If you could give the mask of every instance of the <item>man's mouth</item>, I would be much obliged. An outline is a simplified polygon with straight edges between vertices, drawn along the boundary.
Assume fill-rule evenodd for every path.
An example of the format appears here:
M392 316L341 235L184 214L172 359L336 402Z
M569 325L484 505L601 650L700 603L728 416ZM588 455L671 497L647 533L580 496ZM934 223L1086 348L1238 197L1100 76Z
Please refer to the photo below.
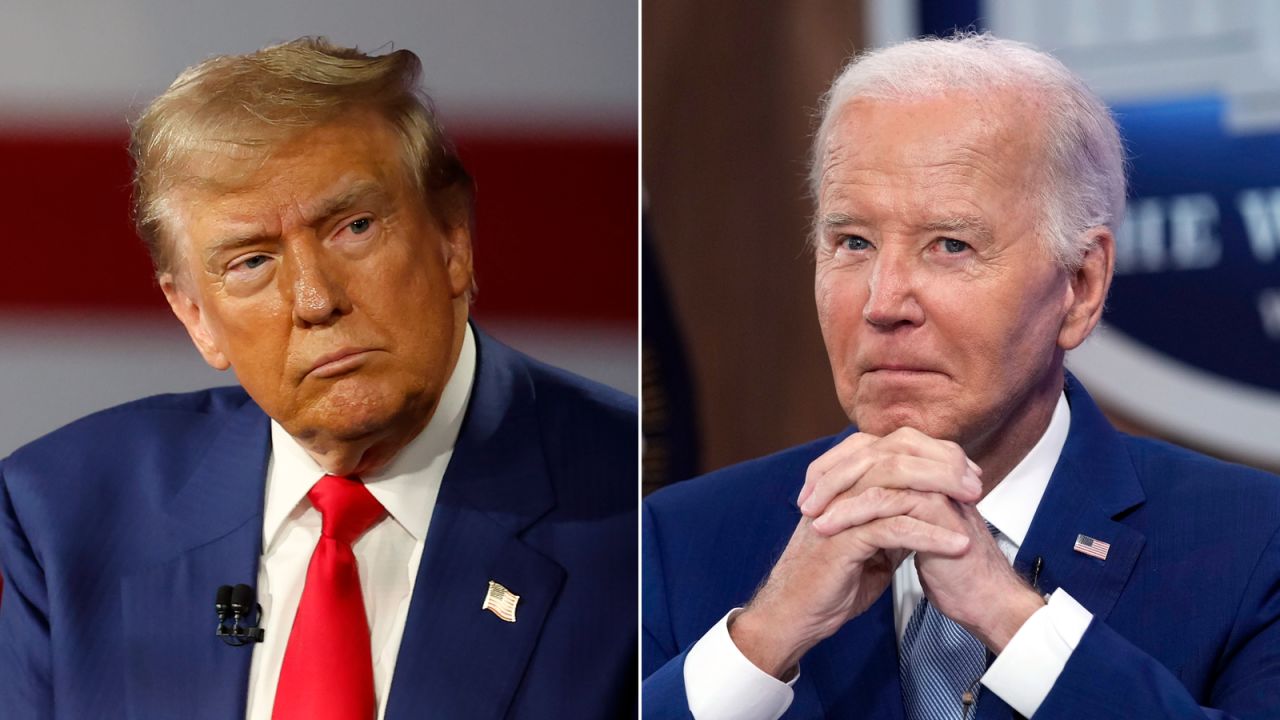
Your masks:
M365 348L342 348L342 349L323 355L314 362L306 375L315 378L331 378L354 371L364 364L373 350Z
M909 380L935 377L944 373L938 367L921 363L909 362L884 362L869 365L864 372L864 376L877 377L888 380Z
M938 372L936 369L919 364L903 363L880 363L872 365L868 368L867 372L917 373L925 373Z

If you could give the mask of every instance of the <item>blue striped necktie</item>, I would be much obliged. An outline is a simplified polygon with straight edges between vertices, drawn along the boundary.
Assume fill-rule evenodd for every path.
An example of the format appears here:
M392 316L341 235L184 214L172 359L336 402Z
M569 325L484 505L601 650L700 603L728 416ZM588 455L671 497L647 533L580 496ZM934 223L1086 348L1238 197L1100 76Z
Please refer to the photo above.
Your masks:
M973 720L976 716L976 704L981 687L979 681L987 666L987 648L960 626L937 610L927 598L921 598L906 627L899 653L903 697L907 720ZM988 528L994 536L997 530L988 523Z

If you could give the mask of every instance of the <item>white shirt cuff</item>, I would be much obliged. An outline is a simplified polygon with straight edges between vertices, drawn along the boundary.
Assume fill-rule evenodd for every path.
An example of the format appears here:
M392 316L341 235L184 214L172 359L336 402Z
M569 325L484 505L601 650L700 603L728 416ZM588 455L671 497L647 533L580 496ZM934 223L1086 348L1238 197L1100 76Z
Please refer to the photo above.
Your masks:
M1049 693L1093 618L1092 614L1071 597L1065 590L1059 588L1050 597L1048 604L1034 613L1015 634L981 679L982 684L997 695L1021 715L1031 718Z
M791 686L796 678L786 683L762 671L743 655L730 636L727 623L742 609L733 609L696 642L687 654L683 669L686 697L690 711L696 720L777 720L790 706L794 693Z

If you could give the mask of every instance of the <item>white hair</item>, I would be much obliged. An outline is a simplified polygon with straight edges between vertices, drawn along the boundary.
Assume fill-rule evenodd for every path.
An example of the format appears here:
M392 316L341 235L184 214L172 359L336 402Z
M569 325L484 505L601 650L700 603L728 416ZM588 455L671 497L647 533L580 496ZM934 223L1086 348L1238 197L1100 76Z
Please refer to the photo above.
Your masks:
M933 97L955 90L979 91L1011 87L1032 90L1043 107L1045 148L1045 177L1036 197L1043 210L1041 230L1053 258L1069 272L1079 268L1093 238L1080 236L1083 230L1103 225L1115 230L1124 216L1126 187L1124 151L1116 123L1107 107L1080 79L1055 58L1028 45L983 34L965 33L942 39L928 37L857 55L844 67L822 100L821 121L813 144L809 188L817 199L827 141L839 109L854 99L907 100Z

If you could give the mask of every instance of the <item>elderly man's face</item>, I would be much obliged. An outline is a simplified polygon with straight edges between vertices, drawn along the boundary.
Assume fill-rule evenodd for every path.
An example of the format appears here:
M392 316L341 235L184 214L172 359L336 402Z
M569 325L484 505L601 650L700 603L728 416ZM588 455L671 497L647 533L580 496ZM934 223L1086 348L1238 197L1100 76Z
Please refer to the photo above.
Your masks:
M1062 346L1076 341L1059 335L1073 300L1071 278L1055 265L1037 234L1038 210L1034 193L1040 189L1039 121L1017 94L1007 92L978 95L958 93L923 100L886 102L854 101L841 110L825 150L819 195L815 293L818 312L841 405L861 430L879 435L907 425L934 437L955 440L971 451L998 437L1001 429L1023 417L1033 390L1054 381Z
M382 120L362 115L302 133L245 173L243 163L212 159L214 179L227 181L227 171L240 171L224 190L180 190L171 198L176 216L177 267L170 282L161 282L172 305L208 363L219 369L233 368L248 393L293 436L324 448L336 442L360 441L416 424L415 433L429 417L450 374L464 330L471 269L470 240L466 227L448 227L431 213L405 172L395 135Z

